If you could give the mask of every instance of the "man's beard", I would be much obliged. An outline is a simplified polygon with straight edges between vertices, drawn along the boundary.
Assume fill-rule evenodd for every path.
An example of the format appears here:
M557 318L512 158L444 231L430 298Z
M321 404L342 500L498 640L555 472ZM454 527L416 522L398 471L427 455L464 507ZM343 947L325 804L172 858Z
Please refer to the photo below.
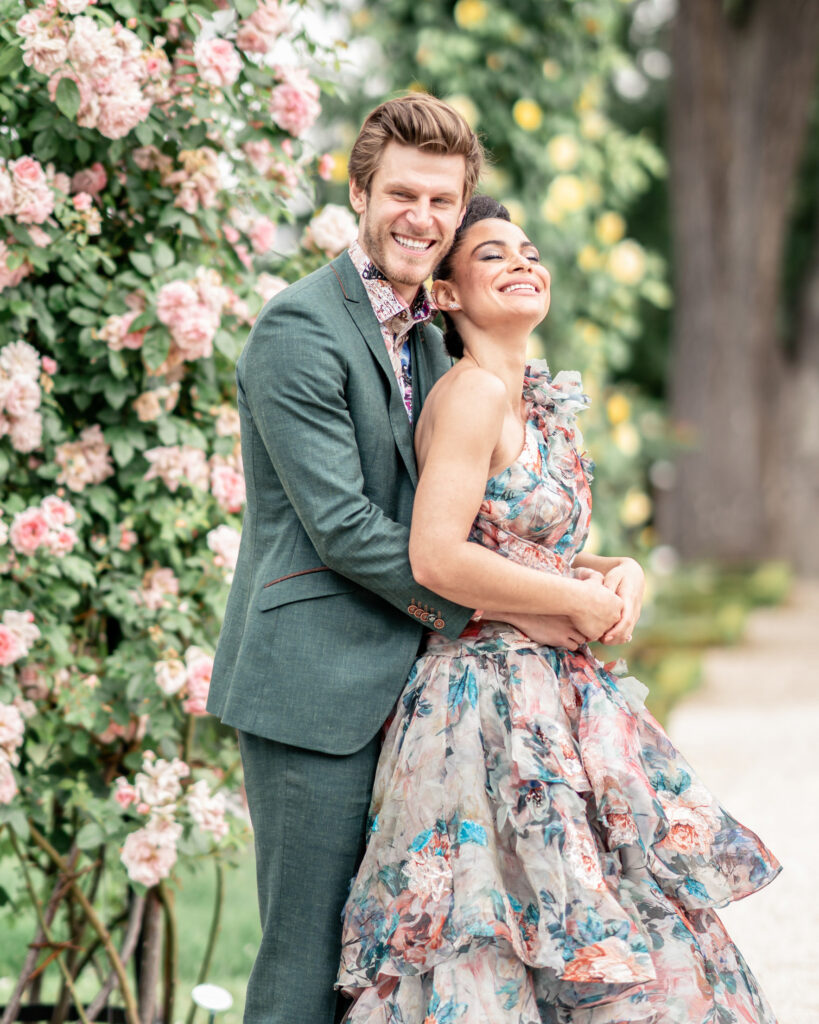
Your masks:
M382 238L376 237L365 223L362 240L362 246L370 259L385 276L392 282L403 285L419 286L431 275L437 260L427 263L415 270L410 267L404 267L398 268L391 265L392 261L388 256L387 247L392 240L391 232L387 230Z

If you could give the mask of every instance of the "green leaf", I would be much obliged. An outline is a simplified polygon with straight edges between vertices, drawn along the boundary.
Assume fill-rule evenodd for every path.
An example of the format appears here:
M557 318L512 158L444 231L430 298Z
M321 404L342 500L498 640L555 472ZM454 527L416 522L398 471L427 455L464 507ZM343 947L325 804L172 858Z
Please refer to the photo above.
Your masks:
M149 368L154 369L158 368L167 357L170 345L170 338L165 329L156 328L147 332L141 351L143 359Z
M243 339L233 334L226 330L219 330L216 335L214 341L215 348L224 355L232 362L235 362L239 355L243 344Z
M141 252L131 252L129 256L130 261L137 271L146 277L151 277L153 273L153 262L148 254Z
M244 18L250 17L254 12L257 5L256 0L234 0L234 6L240 16Z
M97 581L95 574L90 564L79 556L65 555L59 564L64 575L76 583L95 586Z
M100 825L95 822L88 822L80 828L76 835L76 843L79 848L83 850L93 849L101 845L105 839L105 834Z
M58 108L64 116L73 121L75 119L81 104L81 99L79 89L76 83L71 79L67 77L63 77L58 84L56 92L55 101Z
M86 490L86 495L93 510L104 519L109 520L113 520L116 516L116 505L114 492L110 488L99 486Z
M160 17L164 20L177 19L183 17L185 14L187 9L185 3L171 3L162 10Z
M126 439L122 437L118 437L112 441L111 448L114 459L120 466L124 467L132 460L134 453L133 445Z
M23 66L23 54L19 47L13 44L7 43L0 51L0 77L4 77L9 76Z
M160 269L167 269L174 265L176 258L174 253L170 246L161 241L156 241L152 247L151 253L155 265Z
M68 318L78 324L85 326L91 326L96 324L100 321L99 313L79 306L72 309L68 312Z
M144 146L150 145L153 139L154 133L153 128L148 120L138 124L134 130L138 141Z

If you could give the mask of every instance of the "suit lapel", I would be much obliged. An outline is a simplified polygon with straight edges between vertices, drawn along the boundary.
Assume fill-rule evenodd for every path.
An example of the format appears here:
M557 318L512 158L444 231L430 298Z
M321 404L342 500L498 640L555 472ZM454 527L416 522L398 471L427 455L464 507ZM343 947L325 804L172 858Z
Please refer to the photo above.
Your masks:
M379 325L360 277L346 251L330 264L344 297L347 312L370 352L387 378L389 393L388 414L396 445L410 475L413 485L417 485L417 471L411 427L396 378Z

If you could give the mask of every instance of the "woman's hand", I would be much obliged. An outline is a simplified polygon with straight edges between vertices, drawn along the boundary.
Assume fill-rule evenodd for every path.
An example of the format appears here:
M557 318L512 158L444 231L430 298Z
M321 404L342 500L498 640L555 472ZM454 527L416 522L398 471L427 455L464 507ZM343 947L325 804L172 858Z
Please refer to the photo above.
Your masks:
M645 575L640 565L634 559L624 558L619 564L607 572L603 581L603 586L617 595L622 600L622 612L617 622L600 636L600 642L609 645L616 645L631 641L634 628L639 620L645 586Z
M587 578L575 580L576 592L577 596L569 615L576 628L588 639L594 640L611 631L620 621L623 615L623 601L613 588L600 583L598 578L599 574L595 574Z
M574 651L587 641L587 637L581 633L569 617L564 615L541 615L524 613L494 614L486 613L483 619L496 619L510 624L539 645L553 647L561 647Z

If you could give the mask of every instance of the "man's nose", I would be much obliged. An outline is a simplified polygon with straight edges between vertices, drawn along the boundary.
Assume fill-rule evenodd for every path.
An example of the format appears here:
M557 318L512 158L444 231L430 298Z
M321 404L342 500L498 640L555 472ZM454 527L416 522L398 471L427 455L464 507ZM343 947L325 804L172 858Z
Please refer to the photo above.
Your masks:
M423 231L429 227L431 219L431 205L428 199L420 197L412 204L406 212L408 220L416 231Z

